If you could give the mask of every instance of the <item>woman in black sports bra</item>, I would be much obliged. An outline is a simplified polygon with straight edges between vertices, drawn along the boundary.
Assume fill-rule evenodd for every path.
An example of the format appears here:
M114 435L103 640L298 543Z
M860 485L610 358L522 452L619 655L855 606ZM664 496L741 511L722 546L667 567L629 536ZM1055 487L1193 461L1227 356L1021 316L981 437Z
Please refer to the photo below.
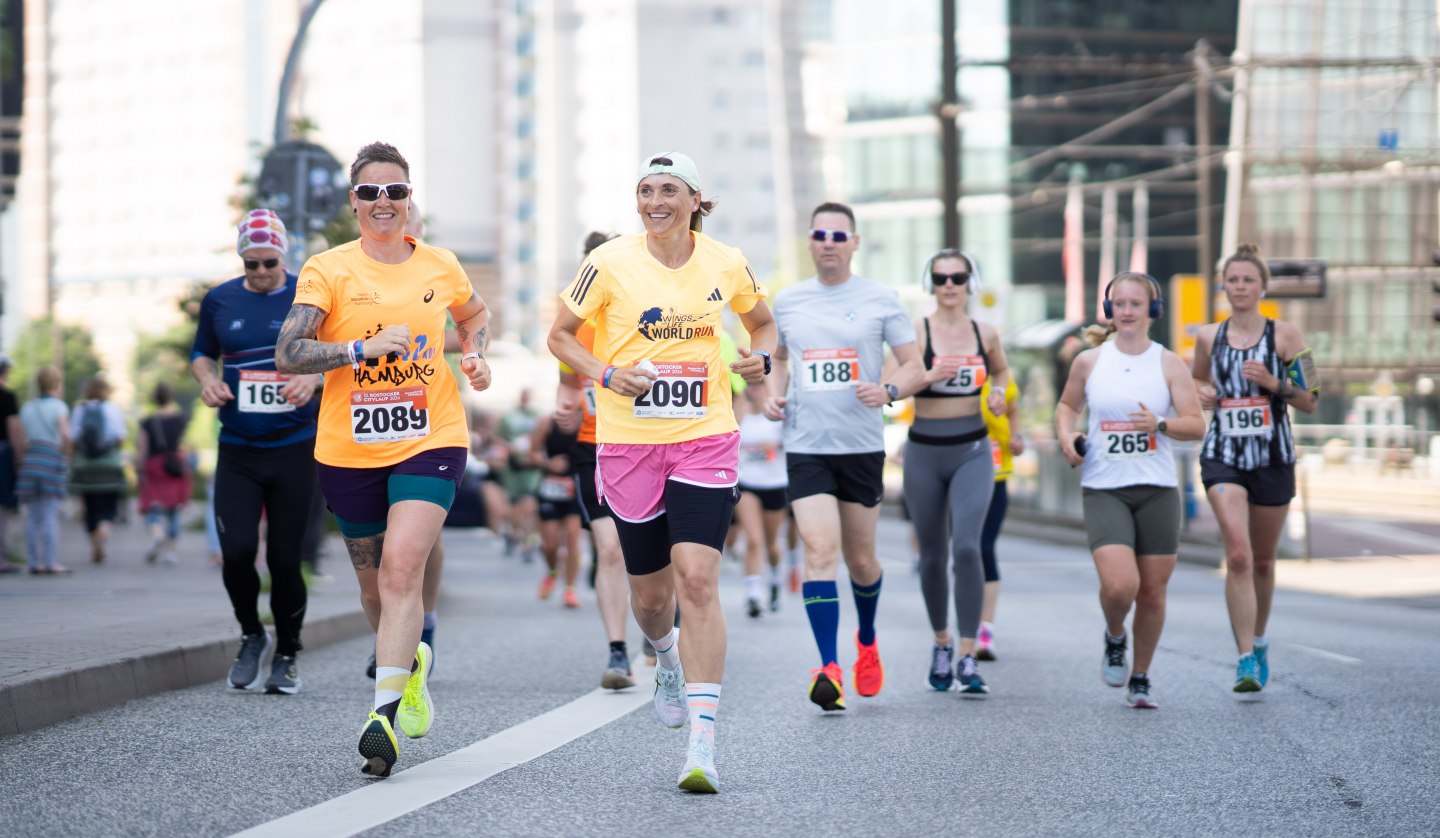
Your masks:
M980 539L994 484L994 466L980 403L982 387L991 378L990 407L997 414L1005 411L1004 396L1010 373L996 327L974 321L966 311L973 283L979 272L975 259L959 250L941 250L930 259L924 275L925 286L936 296L936 312L914 324L923 341L926 388L915 394L915 421L911 427L904 465L904 492L919 546L921 586L934 636L929 684L939 692L957 688L968 697L982 697L989 692L973 658L982 609L984 584ZM949 628L950 562L954 568L954 595L959 643L958 654Z

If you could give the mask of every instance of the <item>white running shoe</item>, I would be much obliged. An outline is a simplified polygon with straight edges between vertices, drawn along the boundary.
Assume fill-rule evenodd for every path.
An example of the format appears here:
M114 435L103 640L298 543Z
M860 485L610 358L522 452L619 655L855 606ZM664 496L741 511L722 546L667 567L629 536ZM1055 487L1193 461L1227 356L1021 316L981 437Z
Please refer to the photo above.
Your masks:
M672 670L657 665L655 672L656 685L654 695L654 705L662 724L671 729L681 729L688 720L688 705L683 667L678 666Z
M700 735L691 737L688 748L686 762L677 784L679 789L700 793L718 794L718 773L714 764L714 756L713 735Z

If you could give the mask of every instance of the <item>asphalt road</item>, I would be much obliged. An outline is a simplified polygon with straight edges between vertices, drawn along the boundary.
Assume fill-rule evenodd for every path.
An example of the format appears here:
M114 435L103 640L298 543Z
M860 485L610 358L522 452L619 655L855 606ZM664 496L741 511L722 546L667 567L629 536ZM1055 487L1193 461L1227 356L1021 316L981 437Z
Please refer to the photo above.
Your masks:
M997 631L1000 660L981 670L993 686L988 701L965 701L924 686L930 641L902 523L882 520L881 553L888 572L880 609L880 647L888 670L883 694L871 700L849 695L850 711L824 715L804 699L809 668L817 664L798 596L786 595L781 612L758 620L744 617L739 569L728 562L722 577L730 617L730 649L716 740L723 793L701 797L675 790L685 735L661 728L648 704L561 747L385 824L383 811L367 834L1116 834L1440 835L1440 610L1281 591L1270 633L1274 673L1270 687L1254 702L1237 701L1229 690L1235 668L1219 575L1182 563L1170 587L1169 622L1151 674L1161 709L1135 712L1098 677L1102 630L1092 566L1082 549L1027 540L1016 534L1001 541L1005 578ZM363 674L369 640L342 643L301 656L304 691L293 698L228 691L220 682L123 704L42 730L0 740L0 835L224 835L265 824L356 790L397 781L407 769L456 751L591 693L607 653L591 597L578 613L535 600L538 566L501 559L484 537L451 537L433 694L438 708L434 731L423 740L404 741L395 779L373 781L358 771L356 734L370 705L371 686ZM842 584L842 665L853 664L854 608ZM352 799L358 812L376 795L364 792Z

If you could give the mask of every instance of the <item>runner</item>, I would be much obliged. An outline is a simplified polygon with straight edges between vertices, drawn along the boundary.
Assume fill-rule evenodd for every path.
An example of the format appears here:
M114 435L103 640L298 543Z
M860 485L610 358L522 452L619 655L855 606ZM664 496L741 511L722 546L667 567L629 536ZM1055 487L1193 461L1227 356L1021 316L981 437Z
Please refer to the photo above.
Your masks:
M996 657L993 625L1000 591L1000 577L996 552L996 543L1008 509L1008 479L1013 470L1013 458L1023 453L1025 445L1019 428L1018 405L1019 392L1013 373L1004 391L1006 408L1002 414L993 414L987 404L991 385L987 380L986 391L981 394L982 413L985 419L995 468L995 483L981 536L980 548L985 582L980 626L976 641L975 658L980 661L995 661Z
M1319 387L1312 370L1303 371L1309 351L1298 327L1262 316L1257 307L1269 284L1269 270L1254 244L1243 244L1222 265L1223 287L1233 314L1221 323L1204 326L1199 332L1192 372L1203 408L1214 411L1202 445L1200 475L1223 535L1226 551L1226 601L1239 657L1233 690L1238 693L1259 692L1269 680L1268 644L1265 637L1274 594L1276 553L1290 503L1295 493L1295 446L1287 404L1308 413L1317 409Z
M744 409L739 421L740 435L739 499L736 510L745 539L744 566L748 617L759 618L762 613L761 599L765 595L766 579L761 568L768 563L769 590L768 605L771 612L779 611L782 573L778 533L786 518L788 506L785 458L782 424L764 417L763 412L766 393L764 387L746 387L739 405Z
M570 459L570 452L577 439L579 422L572 409L561 409L552 416L541 417L532 432L530 441L531 461L540 467L541 479L536 492L542 551L547 571L539 590L540 600L548 599L563 571L564 585L562 603L567 608L575 609L581 606L575 587L580 567L580 549L581 517Z
M764 414L773 421L785 420L784 443L791 505L805 551L805 581L802 588L807 613L820 656L820 667L811 670L809 699L826 711L845 710L842 673L837 654L839 603L836 574L842 551L848 569L859 619L854 680L861 696L876 696L883 686L884 674L875 634L875 618L882 582L881 568L875 553L875 535L883 489L884 455L881 407L899 397L901 387L917 389L923 372L913 330L894 290L851 273L850 264L860 242L851 208L839 203L822 203L812 213L809 247L818 275L785 289L777 296L776 319L780 332L775 379L770 385ZM901 365L889 383L880 384L886 343Z
M967 305L981 278L977 259L963 251L950 249L938 251L927 261L922 282L936 298L936 313L916 321L916 331L923 336L924 387L915 393L915 419L909 431L904 467L904 494L919 547L920 583L934 637L928 681L933 690L946 691L957 687L965 697L983 697L990 692L974 657L984 595L981 535L994 487L994 465L980 401L986 383L994 384L985 399L990 412L1003 413L1010 373L998 332L992 324L981 324L968 316ZM949 630L950 576L953 565L959 659Z
M542 471L536 466L531 445L533 431L541 416L531 407L532 395L528 388L521 388L517 404L502 416L497 432L510 451L510 461L501 478L507 492L511 513L505 532L505 556L510 557L518 548L525 564L534 560L539 540L538 529L538 490Z
M301 570L302 544L312 499L317 490L314 452L318 403L312 399L321 378L315 374L291 375L276 371L275 348L280 326L292 306L298 279L286 269L287 234L279 216L265 208L249 212L239 225L237 250L243 261L244 273L209 290L202 300L189 364L204 404L217 409L220 426L214 481L214 518L220 545L223 582L242 633L240 648L228 674L228 684L235 689L254 689L263 683L267 694L296 694L302 686L296 660L308 598ZM271 577L270 606L275 628L274 639L264 628L257 606L262 584L256 565L262 516L266 522L266 563ZM268 678L263 665L273 647Z
M312 257L302 269L295 303L282 328L276 352L277 366L288 373L327 373L315 453L321 485L347 546L361 588L361 603L377 633L374 707L361 731L359 749L365 774L385 778L398 758L395 722L411 739L426 735L435 715L426 685L433 656L431 648L420 641L423 624L422 588L425 564L464 471L468 439L461 397L442 354L447 312L453 317L464 353L462 367L475 391L488 388L491 373L481 353L486 344L488 311L453 255L404 235L411 191L408 163L393 146L374 142L362 148L350 169L350 203L358 218L361 238Z
M1128 677L1127 703L1133 708L1156 708L1148 671L1164 624L1166 588L1175 565L1180 521L1178 482L1170 441L1200 439L1205 429L1197 394L1182 359L1148 337L1149 327L1163 312L1159 284L1147 274L1126 271L1116 276L1106 288L1104 312L1112 321L1107 329L1088 328L1085 339L1094 347L1076 356L1056 411L1057 435L1068 463L1083 466L1081 480L1086 530L1100 582L1100 601L1107 626L1101 678L1113 688L1127 685L1125 619L1134 605L1134 661ZM1078 415L1089 407L1088 434L1076 431ZM1083 452L1075 445L1084 437Z
M662 722L671 729L691 725L686 761L677 785L686 790L714 793L719 786L714 761L714 731L727 643L725 621L718 595L720 553L736 496L738 437L727 372L734 371L755 384L769 371L776 330L760 286L741 253L700 233L703 218L715 205L703 198L695 162L681 153L659 153L643 160L637 180L636 207L647 232L618 238L594 249L561 299L564 305L549 335L549 349L572 369L598 383L596 491L614 516L631 585L632 608L641 628L657 649L655 705ZM721 313L726 305L739 314L754 347L727 368L720 360ZM577 335L587 319L595 320L594 354L584 348ZM677 597L685 616L684 643L674 625Z
M596 565L594 584L599 613L609 646L608 661L600 682L603 688L617 690L636 686L626 642L629 587L615 523L608 508L599 501L595 483L597 395L594 381L576 372L563 362L557 403L580 411L581 421L575 443L570 452L571 466L574 472L583 528L589 531L595 554ZM594 321L586 321L575 334L585 350L593 352L595 332ZM585 242L585 256L616 236L600 232L591 232Z

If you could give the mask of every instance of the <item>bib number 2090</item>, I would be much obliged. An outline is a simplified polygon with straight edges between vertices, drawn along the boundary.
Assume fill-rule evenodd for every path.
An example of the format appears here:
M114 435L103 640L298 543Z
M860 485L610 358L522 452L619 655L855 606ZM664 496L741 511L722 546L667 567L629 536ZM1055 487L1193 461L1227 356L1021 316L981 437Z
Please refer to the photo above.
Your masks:
M353 393L351 410L353 439L358 443L380 443L422 438L429 434L428 402L423 388L409 388L401 390L375 391L357 391Z
M685 362L681 363L655 363L659 374L648 391L634 398L633 415L640 418L697 418L706 416L708 376L706 364L702 362Z

